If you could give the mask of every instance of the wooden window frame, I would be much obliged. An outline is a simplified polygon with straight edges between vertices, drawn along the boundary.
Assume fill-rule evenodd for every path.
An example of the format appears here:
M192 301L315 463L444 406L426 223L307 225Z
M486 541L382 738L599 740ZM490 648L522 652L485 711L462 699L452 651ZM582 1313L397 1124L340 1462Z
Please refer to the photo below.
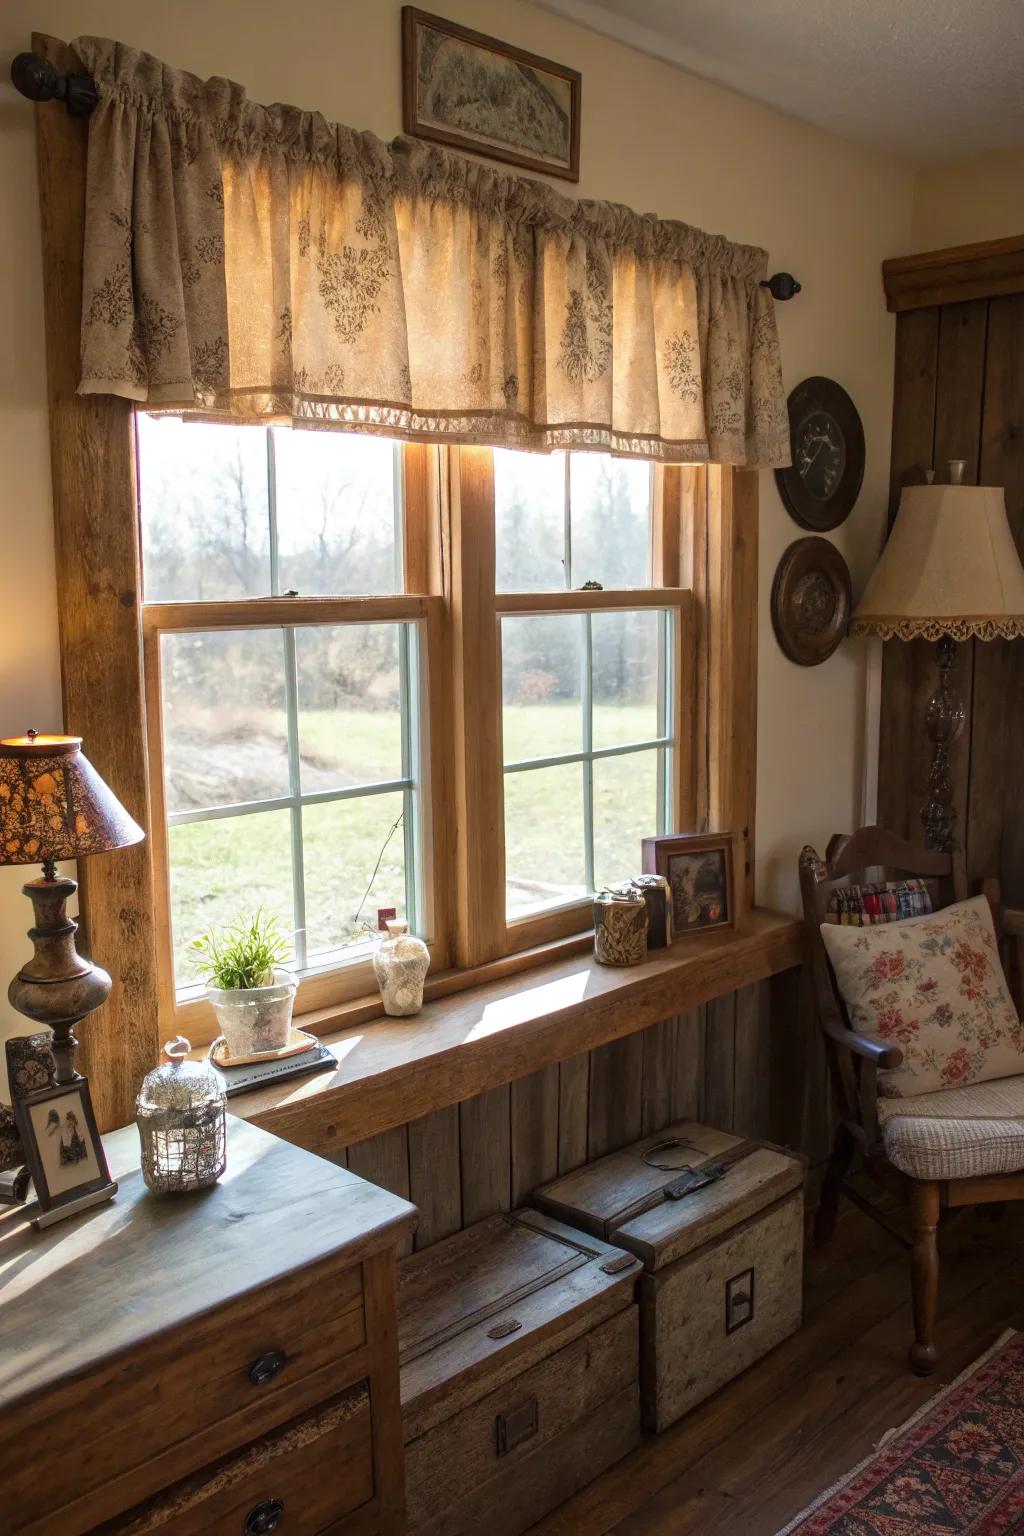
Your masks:
M82 946L114 974L114 993L82 1030L82 1053L101 1130L130 1120L138 1086L180 1010L169 1017L166 989L166 894L160 899L157 878L164 879L163 816L150 763L153 691L159 687L153 644L166 614L143 610L131 404L115 397L77 395L87 124L46 106L36 109L64 722L149 837L134 848L80 862ZM414 614L426 633L430 860L434 904L435 972L427 986L433 996L445 995L590 944L586 929L559 938L560 913L512 936L530 947L518 950L510 943L504 908L504 872L473 852L503 846L501 771L498 599L483 578L494 553L493 491L482 448L439 451L418 444L405 449L407 496L439 509L439 517L404 518L407 598L365 600L379 618L382 600ZM656 471L653 578L660 586L640 592L601 594L597 606L664 605L667 591L680 606L679 644L691 659L677 670L679 728L694 744L675 790L680 825L735 831L739 919L752 903L756 756L757 476L751 471L669 465ZM379 1016L379 1000L368 995L349 1002L324 1002L303 1020L320 1032ZM64 72L76 66L72 50L36 34L32 47ZM323 615L356 617L352 599L302 599L307 614ZM296 621L296 599L259 599L265 622ZM306 985L303 1007L319 1001L316 985ZM491 643L471 649L467 637L486 635ZM555 594L551 606L572 602L577 594ZM463 808L454 828L445 808Z
M403 591L375 596L274 596L227 600L141 603L141 622L149 776L149 799L157 953L158 1008L162 1035L184 1034L194 1046L208 1045L218 1033L214 1009L204 997L180 998L175 976L171 919L171 875L165 790L160 641L165 635L219 630L274 629L389 622L407 623L416 626L418 647L416 714L425 726L416 791L420 800L420 866L416 873L423 892L432 969L445 969L448 964L448 917L442 884L432 877L436 853L447 834L446 806L432 788L443 767L439 760L448 727L439 706L443 693L431 684L435 671L445 665L443 597L409 590L411 579L426 587L430 580L423 556L438 515L437 453L423 444L402 447L402 553ZM375 990L372 960L363 956L302 972L296 998L296 1017L352 1002Z
M694 623L692 595L682 584L679 558L682 474L678 467L655 466L652 494L651 587L592 591L505 592L497 590L493 457L490 448L449 449L449 507L447 541L451 551L455 689L455 757L458 788L457 821L465 835L456 839L456 911L453 935L454 963L466 969L591 930L591 897L516 919L507 919L504 856L504 757L502 743L501 620L512 615L649 610L674 610L672 670L674 729L672 817L676 829L695 825L696 805L692 750L694 689L689 675ZM494 850L485 866L479 848ZM481 701L493 701L493 708L481 710Z

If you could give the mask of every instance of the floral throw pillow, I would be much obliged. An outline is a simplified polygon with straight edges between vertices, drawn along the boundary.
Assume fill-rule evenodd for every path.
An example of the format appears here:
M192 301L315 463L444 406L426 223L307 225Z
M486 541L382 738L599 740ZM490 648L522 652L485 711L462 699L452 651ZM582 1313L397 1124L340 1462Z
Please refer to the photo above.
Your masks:
M950 906L937 913L877 927L855 928L823 923L821 932L852 1027L860 1034L902 1048L903 1066L879 1072L879 1093L892 1097L903 1097L1024 1073L1024 1033L1009 996L999 957L989 903L984 896Z

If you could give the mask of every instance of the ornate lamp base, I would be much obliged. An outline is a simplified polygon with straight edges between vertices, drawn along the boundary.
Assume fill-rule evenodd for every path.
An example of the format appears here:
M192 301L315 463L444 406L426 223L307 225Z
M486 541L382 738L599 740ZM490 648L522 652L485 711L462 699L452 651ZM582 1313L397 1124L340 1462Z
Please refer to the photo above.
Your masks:
M955 825L957 817L953 803L953 789L950 761L950 748L961 732L965 719L964 704L952 693L949 676L956 654L956 642L949 636L943 636L937 643L938 685L927 706L926 727L932 746L932 760L929 773L927 798L920 811L927 847L938 851L951 852L956 849Z
M57 877L52 862L46 863L42 877L27 883L22 890L32 900L35 922L28 934L34 945L34 955L15 976L7 992L11 1006L34 1022L52 1028L57 1084L71 1083L79 1076L73 1063L76 1049L75 1025L105 1002L112 987L108 973L79 956L74 943L79 924L66 915L66 902L77 891L77 883L69 878Z

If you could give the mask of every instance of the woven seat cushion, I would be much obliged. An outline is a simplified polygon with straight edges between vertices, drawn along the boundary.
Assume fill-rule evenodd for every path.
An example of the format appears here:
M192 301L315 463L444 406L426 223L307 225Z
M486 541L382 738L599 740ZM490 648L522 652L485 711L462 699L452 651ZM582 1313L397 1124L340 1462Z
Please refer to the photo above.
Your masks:
M1010 998L999 958L990 906L984 896L946 907L936 913L876 927L849 927L825 923L820 931L853 1029L871 1039L901 1047L903 1062L900 1067L878 1071L879 1095L901 1098L1014 1075L1024 1071L1024 1033Z
M921 1179L967 1178L985 1174L1003 1174L1024 1170L1024 1076L1016 1076L911 1098L879 1100L878 1108L883 1142L888 1159L903 1172Z

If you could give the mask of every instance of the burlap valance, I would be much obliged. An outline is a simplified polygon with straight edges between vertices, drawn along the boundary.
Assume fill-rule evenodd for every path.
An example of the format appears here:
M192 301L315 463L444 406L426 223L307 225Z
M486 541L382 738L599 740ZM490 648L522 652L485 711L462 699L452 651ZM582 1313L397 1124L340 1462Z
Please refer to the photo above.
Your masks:
M789 463L787 419L772 298L758 284L766 271L766 253L613 204L570 200L550 188L404 137L389 144L292 107L255 105L238 85L219 78L204 81L116 43L85 37L74 45L100 92L89 130L81 391L117 394L149 405L240 417L269 416L400 436L540 449L591 447L656 458L765 466Z

